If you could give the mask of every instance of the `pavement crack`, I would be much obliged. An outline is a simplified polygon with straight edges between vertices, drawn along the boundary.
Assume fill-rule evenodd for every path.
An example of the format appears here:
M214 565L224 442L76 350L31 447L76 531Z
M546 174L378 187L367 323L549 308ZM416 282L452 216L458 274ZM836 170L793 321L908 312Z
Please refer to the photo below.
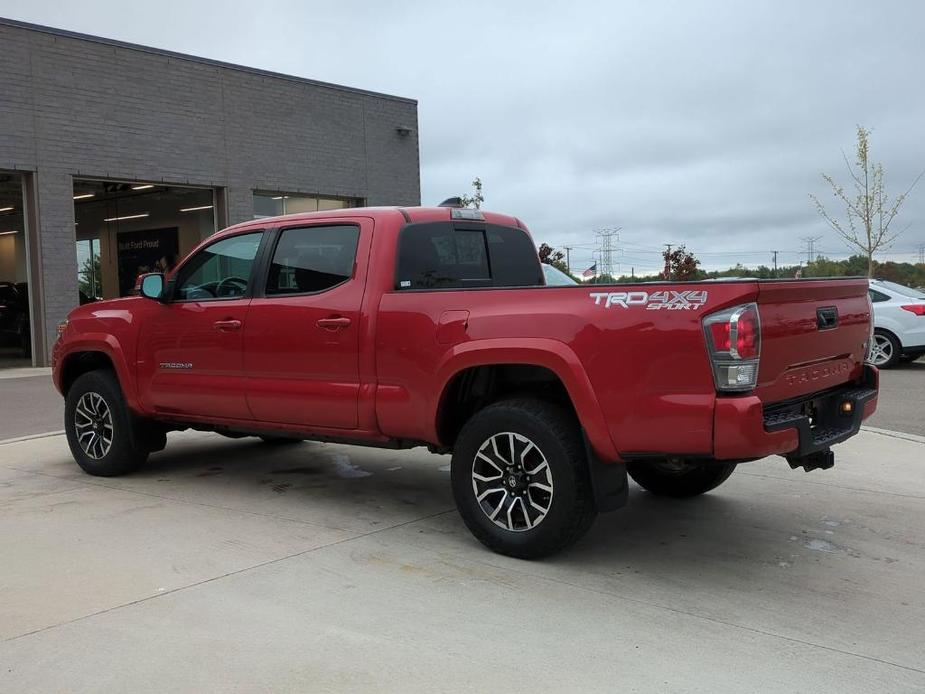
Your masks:
M102 488L186 505L224 511L228 512L302 524L312 527L345 532L354 532L349 528L330 526L292 517L255 511L185 499L143 491L77 478L72 479L21 468L6 466L5 469L76 484L80 486ZM60 491L74 491L72 489Z
M325 549L340 545L415 523L432 519L455 511L455 507L427 515L337 540L238 569L158 593L100 610L52 625L46 626L3 639L0 643L7 643L76 623L89 619L187 590L303 556Z
M798 644L886 665L925 675L925 670L876 657L781 634L774 632L733 622L686 610L628 596L623 594L582 585L564 579L547 576L506 566L500 566L487 561L472 559L472 561L497 570L506 570L539 580L551 582L571 588L639 605L669 612L716 624Z
M804 479L803 478L797 479L786 477L781 477L753 472L749 472L738 469L736 474L773 480L783 482L789 484L808 484L849 491L914 499L925 499L923 495L901 493L861 488Z

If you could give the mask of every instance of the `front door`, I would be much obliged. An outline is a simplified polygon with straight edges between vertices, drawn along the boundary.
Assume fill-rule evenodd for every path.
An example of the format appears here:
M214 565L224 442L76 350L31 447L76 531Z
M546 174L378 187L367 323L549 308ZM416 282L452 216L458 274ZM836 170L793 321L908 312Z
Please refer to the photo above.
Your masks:
M365 285L365 269L371 235L371 220L333 220L279 230L268 268L266 284L262 292L255 293L244 334L245 369L248 377L247 400L254 417L262 422L298 425L304 428L356 428L358 422L360 309Z
M251 232L222 239L199 250L178 270L170 300L163 304L158 304L140 327L139 352L137 369L140 394L147 407L159 413L220 418L251 419L246 402L242 355L243 334L248 320L255 260L263 232Z

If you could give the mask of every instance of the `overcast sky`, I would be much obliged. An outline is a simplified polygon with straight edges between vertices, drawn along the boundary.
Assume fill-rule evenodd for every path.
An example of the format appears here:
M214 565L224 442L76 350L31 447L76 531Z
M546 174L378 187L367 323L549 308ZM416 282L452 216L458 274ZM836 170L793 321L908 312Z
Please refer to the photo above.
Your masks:
M818 245L830 257L845 257L850 251L815 213L807 193L832 200L818 174L825 170L846 181L841 151L852 153L856 123L872 129L873 153L886 166L888 189L900 193L925 166L925 2L650 2L616 3L556 2L440 4L436 2L171 2L0 2L2 16L418 99L423 204L464 192L476 174L483 180L487 208L516 214L527 222L538 242L578 246L572 253L573 271L589 266L597 228L620 227L620 270L642 272L657 267L662 243L685 243L709 269L736 261L770 264L772 248L780 250L782 264L799 260L803 236L824 236ZM907 228L889 257L912 262L925 238L925 179L895 223Z

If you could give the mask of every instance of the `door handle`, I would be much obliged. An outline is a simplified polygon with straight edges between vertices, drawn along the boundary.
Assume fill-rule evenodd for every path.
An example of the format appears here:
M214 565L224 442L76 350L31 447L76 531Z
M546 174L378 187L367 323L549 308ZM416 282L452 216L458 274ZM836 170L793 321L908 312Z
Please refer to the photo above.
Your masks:
M229 319L225 320L220 320L213 323L214 328L221 331L234 331L239 330L242 326L242 321L235 319Z
M349 317L338 316L338 317L323 318L316 321L316 325L321 328L331 331L335 331L344 329L350 326L352 321Z

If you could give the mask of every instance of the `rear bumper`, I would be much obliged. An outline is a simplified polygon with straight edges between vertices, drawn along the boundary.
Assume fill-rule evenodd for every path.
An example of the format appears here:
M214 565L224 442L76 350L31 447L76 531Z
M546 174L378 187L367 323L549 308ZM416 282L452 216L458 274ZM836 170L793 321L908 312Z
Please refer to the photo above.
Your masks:
M790 401L765 406L756 396L717 398L714 413L714 457L718 459L752 459L777 454L797 458L828 450L830 446L846 440L857 433L862 421L874 413L877 405L879 377L876 367L865 366L862 378L858 381ZM845 403L850 403L850 412L842 410L849 407Z

